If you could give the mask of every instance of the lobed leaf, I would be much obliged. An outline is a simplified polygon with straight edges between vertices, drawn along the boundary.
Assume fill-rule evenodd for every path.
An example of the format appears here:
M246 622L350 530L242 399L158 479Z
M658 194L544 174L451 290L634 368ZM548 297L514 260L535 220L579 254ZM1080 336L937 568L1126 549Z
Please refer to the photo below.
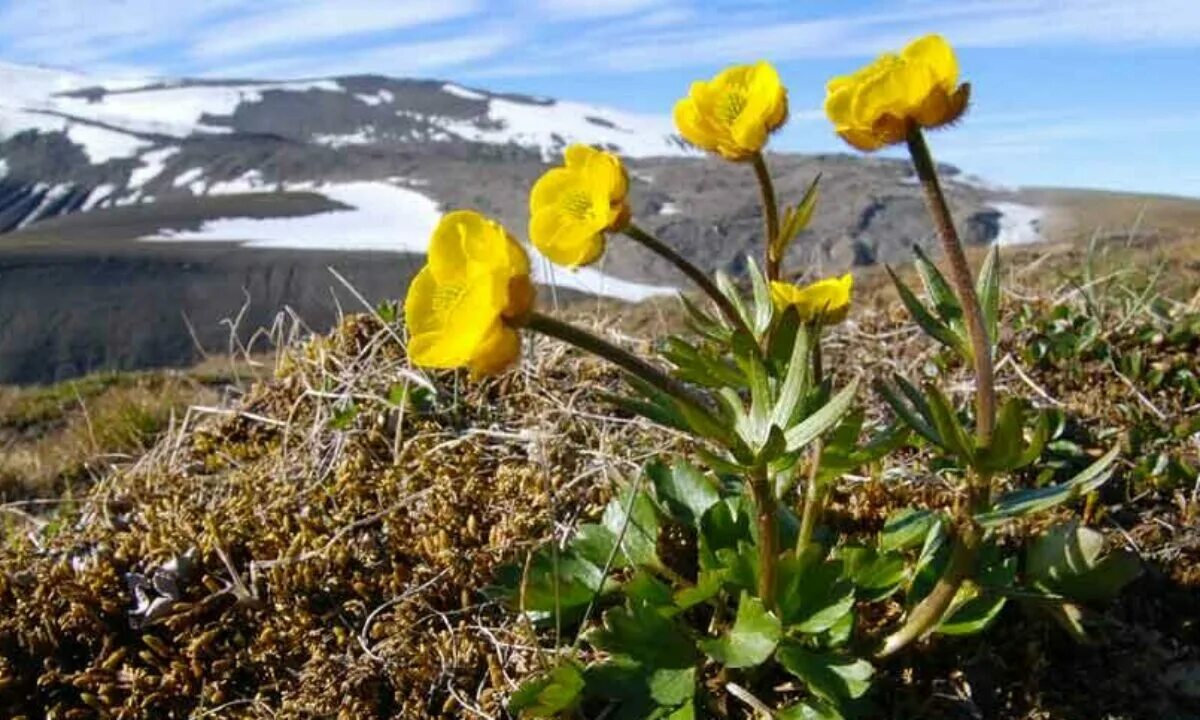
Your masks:
M718 638L701 640L699 646L709 656L726 667L733 668L755 667L766 661L775 650L782 634L782 627L779 619L764 607L761 600L743 593L739 601L736 618L733 626L726 634Z

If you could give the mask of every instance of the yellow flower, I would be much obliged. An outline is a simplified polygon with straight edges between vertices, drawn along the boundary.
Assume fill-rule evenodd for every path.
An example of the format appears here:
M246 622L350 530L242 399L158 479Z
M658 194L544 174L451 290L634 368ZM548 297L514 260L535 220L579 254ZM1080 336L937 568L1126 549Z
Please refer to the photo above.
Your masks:
M556 264L574 268L592 263L604 253L606 232L622 230L629 221L630 212L626 199L628 180L623 164L617 156L583 144L572 144L564 151L564 165L549 170L535 183L530 194L530 240L539 251Z
M770 287L772 299L778 309L783 310L790 306L795 306L802 322L817 322L824 325L830 325L842 322L847 316L851 300L853 276L848 273L838 278L827 278L802 287L784 282L772 281Z
M499 373L519 356L520 340L518 333L506 320L518 325L532 309L534 294L527 254L501 225L474 211L456 211L443 216L431 239L426 264L412 280L405 302L405 318L409 333L408 356L415 365L434 368L470 368L473 377Z
M959 69L953 50L941 35L931 34L912 42L898 55L888 53L851 75L832 78L827 86L825 111L840 136L851 145L863 151L871 151L905 140L910 124L932 129L957 120L967 108L970 84L958 84Z
M693 82L687 96L676 103L673 114L676 126L684 138L693 145L733 161L748 161L765 146L769 135L786 121L788 113L787 93L775 68L766 61L750 65L732 66L722 71L710 80Z

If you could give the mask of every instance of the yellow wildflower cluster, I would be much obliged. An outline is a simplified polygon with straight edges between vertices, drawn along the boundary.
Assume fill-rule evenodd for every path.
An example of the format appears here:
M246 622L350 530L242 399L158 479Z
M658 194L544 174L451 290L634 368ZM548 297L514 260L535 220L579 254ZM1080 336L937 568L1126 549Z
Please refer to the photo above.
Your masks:
M410 337L409 356L416 365L435 368L468 367L475 376L499 373L519 356L519 330L533 310L534 294L526 252L498 223L470 210L447 214L432 237L427 264L412 282L405 308ZM970 86L958 83L958 65L952 50L942 37L932 34L912 42L899 54L886 54L855 73L829 81L825 110L839 136L864 152L905 140L912 128L941 126L956 120L966 109ZM529 241L554 264L573 269L596 262L604 254L609 233L624 233L670 259L708 291L712 288L688 261L632 225L627 172L619 156L578 143L565 148L563 164L546 171L532 187L529 199ZM761 163L770 136L788 117L788 94L772 64L762 61L729 67L706 81L697 81L675 105L673 115L678 131L688 143L731 161ZM829 325L846 319L850 304L852 278L849 274L800 287L770 276L772 301L778 309L795 306L804 322ZM775 212L773 195L767 199L768 213Z

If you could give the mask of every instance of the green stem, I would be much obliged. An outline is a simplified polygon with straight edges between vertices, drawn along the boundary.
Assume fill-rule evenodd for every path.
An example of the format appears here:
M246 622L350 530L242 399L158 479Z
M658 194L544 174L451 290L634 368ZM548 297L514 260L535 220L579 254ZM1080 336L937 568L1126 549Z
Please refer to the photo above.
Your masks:
M919 126L912 124L909 130L907 140L909 150L950 269L950 277L962 306L972 347L972 357L976 378L976 431L979 447L990 445L995 419L995 404L994 372L990 340L984 323L982 311L975 289L973 276L969 267L944 194L939 181L933 159Z
M774 611L776 607L776 585L778 554L777 503L769 481L766 468L755 471L755 475L749 482L749 488L755 506L756 520L758 531L759 569L759 581L758 592L759 598L767 609Z
M780 280L780 258L776 257L773 248L779 234L779 221L777 200L772 179L766 164L764 155L760 151L752 157L752 163L759 186L764 215L764 220L766 251L766 274L768 280Z
M981 307L975 290L973 276L967 262L943 191L940 184L933 159L920 128L914 123L909 126L907 144L950 269L950 278L963 309L972 349L972 360L976 377L976 440L978 447L985 448L991 444L995 420L996 404L991 343L984 324ZM877 656L885 657L926 636L938 626L951 606L963 582L975 572L984 532L973 519L973 514L990 498L991 480L989 476L975 476L973 472L967 479L967 498L956 511L957 526L948 565L930 593L910 612L903 625L885 639Z
M930 593L910 612L904 624L896 631L886 638L881 649L876 653L876 657L883 658L894 654L911 643L921 639L936 628L951 605L963 582L973 574L982 542L982 529L972 521L967 521L956 533L949 561L945 570Z
M625 235L673 264L702 290L718 307L722 314L732 325L735 329L743 330L753 336L742 317L730 301L704 272L672 248L638 226L630 222L622 231Z
M814 443L811 456L811 463L801 516L801 524L795 550L796 557L802 557L810 544L819 518L824 508L824 488L818 487L818 477L823 455L823 443L819 437ZM823 366L820 339L820 328L815 329L815 340L812 356L813 384L819 386L823 381Z
M694 411L706 415L710 414L703 404L684 384L633 354L584 330L546 315L533 311L520 325L562 341L605 359L687 406Z

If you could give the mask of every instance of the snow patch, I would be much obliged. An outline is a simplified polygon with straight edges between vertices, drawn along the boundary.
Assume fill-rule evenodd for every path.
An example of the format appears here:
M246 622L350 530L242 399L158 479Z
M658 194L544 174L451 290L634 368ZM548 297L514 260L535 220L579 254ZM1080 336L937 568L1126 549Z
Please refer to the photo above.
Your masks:
M374 129L369 127L362 127L357 132L350 134L328 134L316 135L312 137L313 142L335 148L357 145L366 145L374 143L376 140Z
M110 184L102 184L92 190L82 205L81 210L86 211L94 208L109 198L116 188Z
M1003 246L1036 243L1045 240L1041 232L1045 209L1013 202L993 202L988 205L1000 213L999 230L995 239L996 244Z
M138 158L141 165L133 170L130 176L129 187L134 188L139 188L147 182L157 177L163 170L168 159L179 152L178 147L164 147L144 153Z
M127 158L151 146L152 142L133 135L93 125L81 123L69 123L66 130L67 137L74 143L82 147L92 164L102 164L112 159Z
M355 94L355 98L366 104L373 106L377 106L381 104L392 104L396 98L390 90L382 89L374 94Z
M179 188L188 185L201 178L205 169L201 167L193 167L179 174L172 182L172 187Z
M447 93L461 98L473 100L487 100L488 96L479 92L468 89L452 83L443 84L442 90Z
M211 183L207 188L207 194L212 195L262 192L267 188L259 170L250 170L231 180Z
M572 271L554 265L543 257L538 256L538 261L533 264L533 276L536 282L543 284L581 291L589 294L620 299L632 302L638 302L655 297L674 295L678 293L678 287L648 284L625 280L604 274L596 269L588 267Z
M1013 188L997 183L988 180L977 175L961 173L949 178L950 182L969 187L992 192L1012 192Z
M628 157L691 155L692 151L679 141L668 118L623 112L575 102L558 102L542 105L491 97L488 102L486 122L447 118L439 119L439 124L452 133L468 140L499 144L512 144L540 147L545 161L555 160L566 145L577 142L597 145L616 150Z
M310 183L288 184L287 190L316 192L350 208L301 217L275 218L227 218L205 222L199 230L170 232L142 239L148 241L199 241L220 242L238 241L250 247L426 253L430 236L443 214L435 201L415 191L384 182L361 181L315 185ZM534 270L535 280L585 292L633 301L676 292L676 288L625 281L611 277L589 267L575 272L554 268L539 255ZM248 173L237 181L256 189L261 187L261 179Z

